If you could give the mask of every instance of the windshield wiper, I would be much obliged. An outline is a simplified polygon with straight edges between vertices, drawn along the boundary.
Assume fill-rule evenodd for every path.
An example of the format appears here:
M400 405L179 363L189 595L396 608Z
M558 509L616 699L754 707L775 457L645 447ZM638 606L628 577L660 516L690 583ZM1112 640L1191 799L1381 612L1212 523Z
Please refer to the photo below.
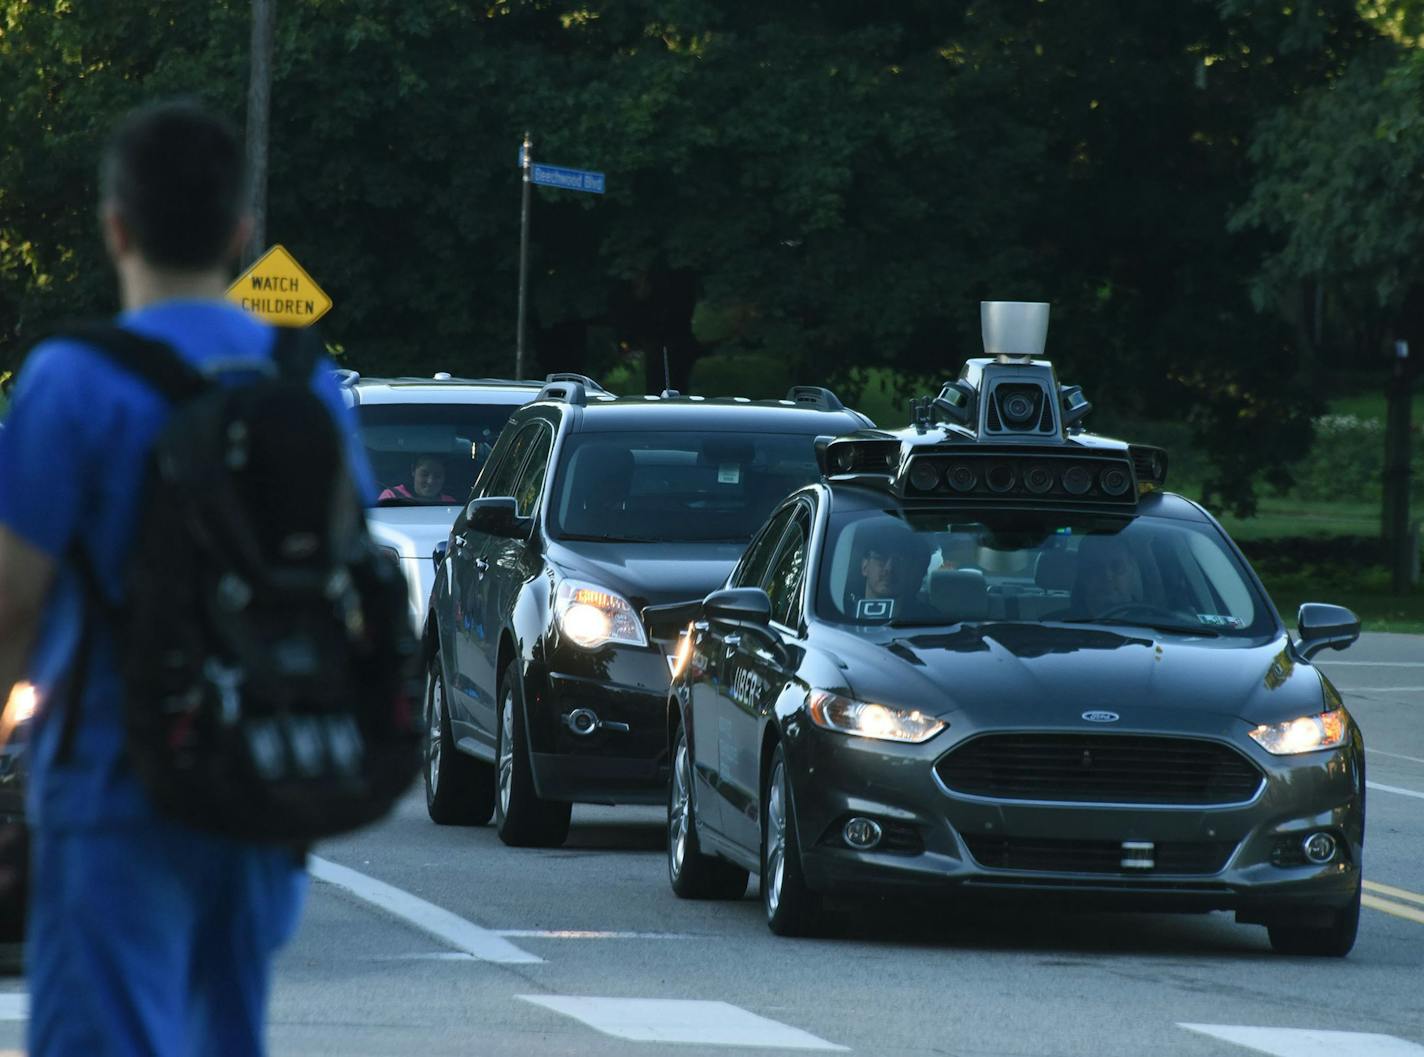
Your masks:
M667 541L650 538L606 535L586 535L577 534L573 535L565 535L559 538L565 541L609 543L658 543Z
M1094 624L1106 626L1144 628L1169 633L1183 634L1204 637L1219 637L1219 632L1199 625L1188 625L1129 620L1114 618L1101 619L1087 618L1073 618L1054 622L1056 623L1079 625Z

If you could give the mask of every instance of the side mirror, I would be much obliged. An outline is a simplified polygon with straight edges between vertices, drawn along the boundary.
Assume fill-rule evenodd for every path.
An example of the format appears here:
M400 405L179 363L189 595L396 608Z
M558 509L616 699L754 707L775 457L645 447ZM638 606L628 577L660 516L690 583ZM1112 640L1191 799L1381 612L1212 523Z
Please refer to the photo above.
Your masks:
M438 571L448 552L449 540L442 540L437 543L432 552L431 557L434 568Z
M726 624L752 626L767 628L771 618L771 604L767 592L759 588L727 588L710 593L702 602L703 615L710 621Z
M488 497L472 500L464 510L468 527L474 531L505 538L516 538L527 534L530 519L518 517L516 500L511 497Z
M1297 628L1299 636L1298 652L1307 660L1328 647L1337 650L1346 649L1358 639L1360 632L1360 619L1350 610L1340 606L1318 603L1304 603L1298 611Z
M702 616L703 603L701 599L690 601L644 607L641 614L644 626L650 639L660 642L676 643L681 633L689 623Z

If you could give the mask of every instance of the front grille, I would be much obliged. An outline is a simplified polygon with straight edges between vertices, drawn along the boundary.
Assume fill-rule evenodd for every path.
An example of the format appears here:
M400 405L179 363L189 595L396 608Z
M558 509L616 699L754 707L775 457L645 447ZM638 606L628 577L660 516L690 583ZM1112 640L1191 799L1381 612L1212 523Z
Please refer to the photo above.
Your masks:
M1152 804L1230 804L1251 800L1263 781L1263 775L1249 759L1223 743L1197 739L1123 735L1040 734L991 734L972 740L943 757L935 767L945 786L958 793L1011 800Z
M1165 874L1214 874L1223 869L1234 847L1232 842L1164 842L1152 844L1152 867L1123 867L1123 859L1129 855L1120 841L1110 841L974 836L964 838L973 857L983 867L995 869L1112 874L1122 876L1147 876Z

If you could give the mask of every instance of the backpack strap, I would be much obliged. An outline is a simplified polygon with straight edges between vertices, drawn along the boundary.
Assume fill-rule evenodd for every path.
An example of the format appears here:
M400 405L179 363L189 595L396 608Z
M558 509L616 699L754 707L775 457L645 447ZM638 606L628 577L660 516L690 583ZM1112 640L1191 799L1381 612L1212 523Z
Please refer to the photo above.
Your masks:
M309 382L321 357L325 354L325 346L312 329L277 326L272 353L279 377L292 381Z
M80 342L100 352L113 363L143 380L172 404L197 395L210 384L200 372L185 361L166 343L145 337L112 324L89 324L65 329L49 337Z

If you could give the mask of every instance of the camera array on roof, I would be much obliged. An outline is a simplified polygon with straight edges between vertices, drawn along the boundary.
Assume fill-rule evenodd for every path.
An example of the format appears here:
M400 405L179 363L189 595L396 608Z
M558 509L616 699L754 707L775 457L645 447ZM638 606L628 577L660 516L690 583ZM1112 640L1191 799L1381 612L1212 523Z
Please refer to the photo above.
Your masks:
M1164 486L1168 459L1161 448L1134 445L1084 432L1081 422L1092 408L1079 387L1059 384L1051 361L1043 359L1050 305L1036 302L981 302L981 319L985 357L968 359L958 378L945 384L938 395L911 401L911 426L897 431L867 430L817 443L822 472L832 480L859 479L906 497L995 505L1094 507L1118 511L1135 509L1140 493Z

